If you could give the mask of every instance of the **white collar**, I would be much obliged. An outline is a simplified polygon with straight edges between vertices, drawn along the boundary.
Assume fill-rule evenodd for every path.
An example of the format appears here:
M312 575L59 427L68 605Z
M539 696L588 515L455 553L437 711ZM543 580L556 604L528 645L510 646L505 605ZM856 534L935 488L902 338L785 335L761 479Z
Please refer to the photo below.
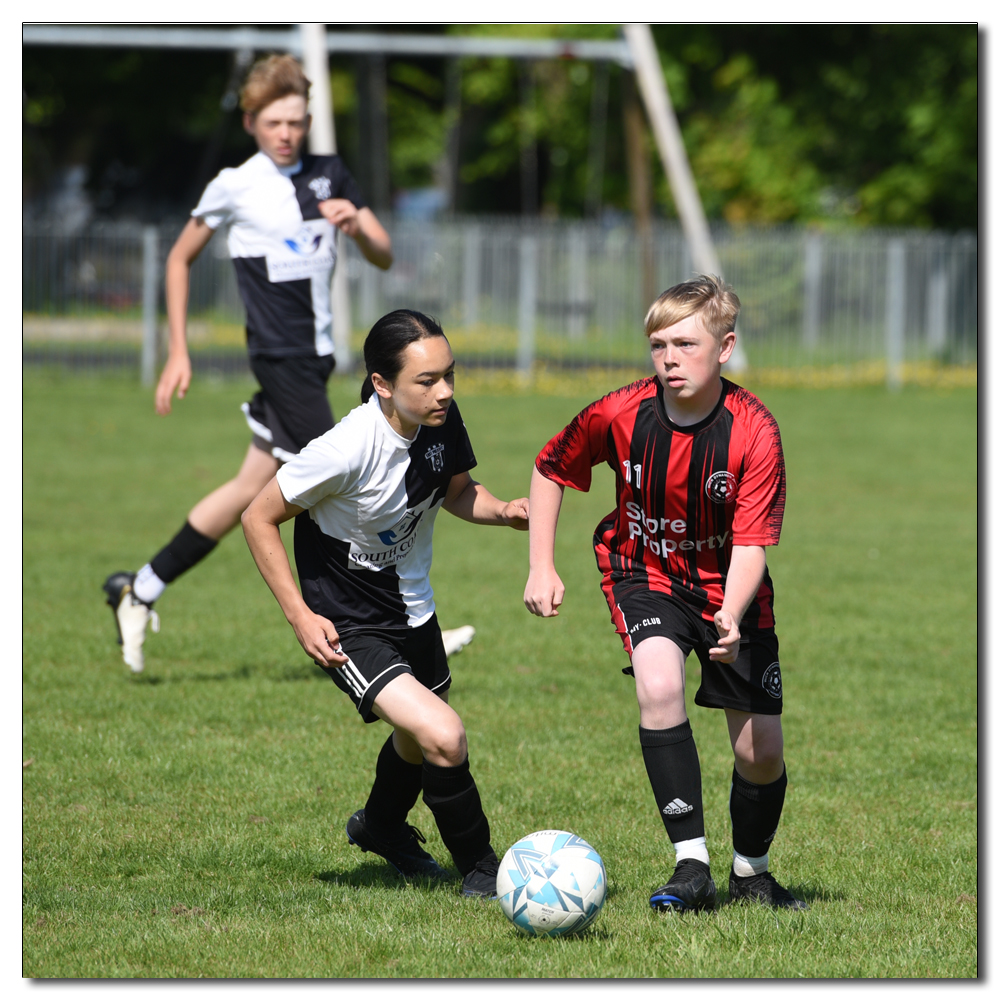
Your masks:
M257 159L263 168L269 167L278 172L283 176L288 177L294 176L302 170L303 165L301 157L294 165L288 166L280 166L273 161L269 156L261 150L259 150L250 160Z

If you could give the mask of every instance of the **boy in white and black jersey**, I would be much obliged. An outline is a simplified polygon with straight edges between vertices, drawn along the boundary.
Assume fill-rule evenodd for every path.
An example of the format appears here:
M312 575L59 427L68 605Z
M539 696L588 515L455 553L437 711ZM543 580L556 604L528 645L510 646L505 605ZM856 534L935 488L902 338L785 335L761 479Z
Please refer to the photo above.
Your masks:
M329 282L336 262L335 226L331 224L329 200L347 201L357 213L359 245L372 263L386 268L391 262L388 238L378 231L356 183L339 156L298 155L292 165L283 165L262 149L239 167L223 170L208 186L192 213L195 229L200 219L211 231L227 226L227 245L235 267L242 300L246 308L247 347L251 358L333 357Z
M257 565L304 649L352 700L365 722L387 721L394 729L379 753L369 801L346 822L349 841L384 858L405 876L442 879L446 873L420 845L424 837L406 821L421 792L461 876L463 894L495 898L498 861L490 842L490 830L469 765L466 735L460 718L446 702L451 680L429 578L434 521L440 508L473 523L528 528L528 500L500 501L468 474L477 462L454 400L454 357L439 325L420 313L399 309L376 322L365 343L366 380L360 406L282 467L242 516L244 531ZM296 586L277 526L295 517L295 556L301 590Z
M279 467L311 440L335 425L326 389L334 364L329 284L336 261L335 233L338 228L354 239L366 260L385 270L393 263L390 237L365 203L359 188L340 157L303 155L301 151L310 126L307 108L309 85L298 62L290 56L273 56L253 66L241 93L245 129L255 138L260 150L240 167L224 170L209 184L167 259L166 296L170 334L169 356L156 390L156 409L162 416L170 413L173 394L183 399L192 379L186 339L186 317L190 267L219 227L224 227L247 317L246 328L250 366L262 389L242 407L253 438L237 476L205 497L191 510L179 533L137 573L117 572L104 581L107 602L114 612L125 663L135 672L143 671L146 627L160 628L153 604L176 578L202 560L237 523L244 509ZM450 632L450 649L460 648L474 630L467 626Z

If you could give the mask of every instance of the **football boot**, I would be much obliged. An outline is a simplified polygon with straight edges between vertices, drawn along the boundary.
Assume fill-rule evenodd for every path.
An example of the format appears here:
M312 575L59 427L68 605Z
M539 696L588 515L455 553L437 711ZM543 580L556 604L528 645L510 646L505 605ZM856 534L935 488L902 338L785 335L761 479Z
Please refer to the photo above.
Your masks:
M789 891L780 885L769 871L745 877L738 876L731 870L729 880L729 902L755 902L775 908L794 910L809 910L808 904L792 895Z
M499 868L499 861L492 849L488 855L476 863L473 869L465 875L462 883L461 894L465 896L479 897L485 899L497 899L497 879Z
M718 892L711 876L709 865L696 859L687 858L678 861L673 874L667 883L652 894L649 901L652 908L661 911L681 912L714 909Z
M148 624L154 633L160 631L159 615L152 607L136 597L133 591L135 574L122 571L110 575L102 586L107 596L106 601L113 612L124 661L134 673L141 673L144 668L143 647Z
M361 809L354 813L347 822L346 829L349 843L358 846L364 852L370 852L383 858L404 877L446 880L450 875L419 845L426 843L426 839L418 829L404 822L392 837L374 833L365 819L365 810Z
M442 630L442 639L447 657L457 653L470 643L476 634L475 628L469 625L465 625L454 629Z

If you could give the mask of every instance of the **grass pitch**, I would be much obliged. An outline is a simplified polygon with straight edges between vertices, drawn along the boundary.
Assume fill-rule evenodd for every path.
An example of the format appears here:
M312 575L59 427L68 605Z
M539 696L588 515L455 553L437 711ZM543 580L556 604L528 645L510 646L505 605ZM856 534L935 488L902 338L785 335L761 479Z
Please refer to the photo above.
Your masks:
M782 653L789 790L772 858L774 872L811 902L805 915L732 907L680 918L652 913L646 899L673 867L639 755L634 695L600 592L589 536L613 503L612 475L598 469L592 493L566 497L557 554L568 595L560 618L542 622L522 609L528 537L439 516L433 575L442 625L476 624L477 639L453 661L453 703L467 724L471 758L499 851L536 828L570 828L598 848L609 872L609 897L595 925L578 939L523 939L495 906L399 881L381 861L347 846L342 824L364 802L384 726L364 726L341 693L305 658L236 532L158 602L164 630L147 641L147 673L132 679L122 663L100 585L110 571L141 566L178 529L193 502L235 472L248 438L238 407L249 386L201 381L166 420L153 415L151 394L128 381L26 373L24 382L23 975L27 977L807 977L977 977L977 434L975 389L909 389L894 398L879 389L761 389L782 428L788 471L788 505L781 546L769 551ZM499 496L523 495L537 449L590 399L464 395L457 393L480 463L476 475ZM728 791L731 757L721 714L689 705L701 755L714 875L722 888L729 866ZM422 802L411 816L442 863L448 859ZM330 390L339 416L352 405L357 386L342 380ZM698 661L690 660L689 699L697 686Z

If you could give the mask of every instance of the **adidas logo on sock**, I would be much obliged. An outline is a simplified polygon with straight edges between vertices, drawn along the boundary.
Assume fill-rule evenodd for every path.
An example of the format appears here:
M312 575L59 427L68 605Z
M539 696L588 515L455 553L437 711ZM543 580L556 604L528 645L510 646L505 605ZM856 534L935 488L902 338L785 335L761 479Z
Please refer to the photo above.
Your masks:
M662 813L668 816L680 816L692 812L694 807L679 798L676 798L663 808Z

